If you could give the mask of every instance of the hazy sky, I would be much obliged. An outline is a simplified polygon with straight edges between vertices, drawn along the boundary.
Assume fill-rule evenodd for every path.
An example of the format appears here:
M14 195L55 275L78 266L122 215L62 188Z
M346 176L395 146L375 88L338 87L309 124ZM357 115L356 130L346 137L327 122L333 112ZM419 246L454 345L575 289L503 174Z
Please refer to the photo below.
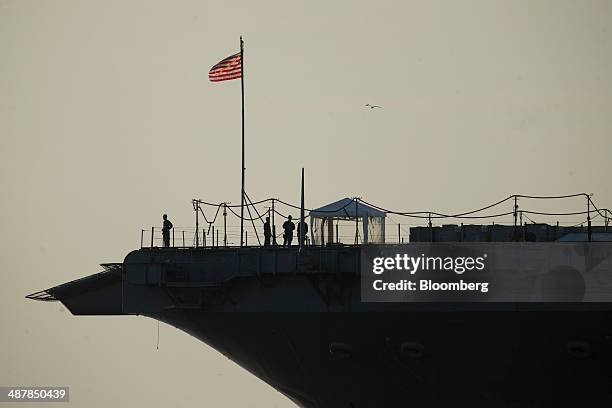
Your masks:
M192 225L191 198L239 203L240 179L240 81L211 84L206 75L212 65L239 49L239 36L244 35L247 142L247 190L253 199L276 196L298 203L300 166L306 168L306 205L312 207L354 194L396 210L466 211L514 193L547 194L590 192L601 206L612 206L610 150L612 143L612 2L608 1L277 1L0 1L0 209L2 213L0 305L0 385L71 385L72 406L94 407L293 406L287 399L198 340L162 324L160 350L155 350L157 322L143 317L73 317L57 303L43 304L24 300L26 294L99 271L98 263L118 261L139 245L140 229L160 222L166 211L177 227ZM584 210L583 199L547 207L523 202L522 208ZM365 103L382 105L383 109L370 112Z

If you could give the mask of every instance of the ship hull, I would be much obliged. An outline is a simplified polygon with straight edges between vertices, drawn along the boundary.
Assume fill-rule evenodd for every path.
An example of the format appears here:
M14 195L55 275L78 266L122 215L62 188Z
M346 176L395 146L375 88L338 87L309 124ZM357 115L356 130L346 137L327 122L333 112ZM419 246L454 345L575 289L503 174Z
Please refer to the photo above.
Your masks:
M612 405L612 302L445 302L363 302L362 250L358 247L316 248L298 252L295 248L143 249L129 253L122 264L108 264L105 271L31 295L36 300L61 300L74 315L134 314L161 320L196 337L286 395L299 406L311 408L366 407L552 407L565 406L598 407ZM609 296L601 287L610 288L610 246L583 244L574 246L551 243L549 248L581 256L582 264L575 263L568 280L553 281L555 289L573 288L581 282L580 298ZM545 279L526 281L524 287L544 293L546 279L567 276L555 270L543 270ZM519 266L504 273L506 277L526 276ZM573 300L576 291L565 291ZM525 250L518 244L511 250Z
M420 310L399 312L261 313L216 313L197 311L165 312L160 319L195 336L282 392L302 407L446 407L450 406L499 407L605 406L612 404L612 351L611 342L612 316L607 311L500 311L428 312Z

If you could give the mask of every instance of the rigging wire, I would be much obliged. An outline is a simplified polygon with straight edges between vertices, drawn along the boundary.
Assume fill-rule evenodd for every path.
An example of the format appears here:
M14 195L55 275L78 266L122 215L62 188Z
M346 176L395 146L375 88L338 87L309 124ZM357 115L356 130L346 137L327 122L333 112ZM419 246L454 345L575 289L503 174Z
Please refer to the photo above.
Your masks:
M245 190L245 195L247 199L251 204L251 205L256 213L257 213L259 219L263 218L262 217L262 216L257 209L255 205L246 192Z
M222 204L222 203L217 204L215 203L206 202L198 199L199 200L196 200L198 203L210 206L218 206ZM253 203L251 204L255 205L270 201L273 199L271 198L267 198ZM241 206L237 204L235 205L227 205L228 208L238 208Z
M242 220L247 221L255 221L260 220L263 216L261 215L255 218L249 217L251 218L243 217L242 216ZM228 210L235 216L239 219L241 219L241 216L228 206Z
M324 213L334 213L338 211L342 210L346 208L354 203L354 200L352 200L348 202L343 206L336 209L330 210L318 210L310 209L305 207L304 210L309 212ZM295 209L301 210L301 207L291 204L277 198L275 200L289 207L291 207Z
M585 220L580 222L576 224L571 226L572 227L582 226L590 220L587 219ZM591 218L591 221L596 218L602 216L599 213L597 214Z
M429 216L427 215L420 216L419 214L432 214L437 216L432 218L459 218L463 216L472 214L489 209L496 206L501 204L513 198L513 196L508 196L508 197L486 206L478 209L462 213L455 214L453 215L443 214L431 211L402 212L389 210L373 204L366 201L362 199L361 201L364 203L382 211L398 215L407 216L413 216L416 218L429 218Z
M200 211L204 217L206 222L209 224L207 232L207 236L210 232L210 230L212 226L215 222L219 213L222 204L220 204L217 206L217 210L214 217L212 221L208 221L201 207L197 206L200 210Z
M592 199L590 195L587 196L589 202L591 203L599 215L602 216L600 211L595 204ZM605 216L606 211L607 213L612 215L612 213L609 209L605 208L604 208L600 210L605 212L604 213L603 217L607 219L608 217Z
M561 199L578 197L583 196L588 196L588 194L584 193L578 193L574 194L565 195L551 196L537 196L529 195L515 194L509 197L515 198L514 197L520 198L535 199Z
M261 243L254 220L252 219L252 215L250 209L251 208L247 205L246 207L249 214L249 217L251 217L253 228L259 245L261 245ZM245 191L244 193L245 195L248 200L250 201ZM259 219L261 219L261 215L257 214L259 215Z
M533 221L530 217L526 215L524 211L522 211L523 216L528 220L534 224L537 224L537 222Z
M289 215L285 215L279 212L278 210L274 209L274 213L287 220ZM304 220L312 216L309 214L307 215L305 215ZM292 219L296 219L294 218L292 217Z
M572 194L552 196L548 196L517 194L511 195L493 203L477 209L460 213L452 214L448 214L432 211L414 211L410 212L402 211L396 211L388 209L361 199L363 203L388 214L392 214L407 217L421 219L442 219L446 218L469 219L488 219L501 217L514 214L514 211L493 214L481 215L472 215L500 205L512 199L520 198L541 200L546 199L563 199L579 197L586 197L589 203L593 205L594 210L567 212L546 212L526 210L520 210L525 214L529 214L551 216L565 216L595 213L607 219L612 218L612 211L606 208L598 208L593 201L590 194L584 193ZM250 216L249 218L241 217L232 209L240 207L240 205L225 205L233 215L246 221L252 221L261 220L264 216L257 210L256 205L272 201L275 201L291 208L298 209L302 209L298 206L277 198L269 198L253 202L245 192L246 197L257 213L257 217ZM315 210L304 207L305 211L320 213L334 213L342 210L353 204L353 199L343 206L333 210ZM211 222L204 216L206 222L210 225L216 221L221 205L207 202L201 200L197 200L198 203L210 206L217 206L217 211L214 218ZM275 209L273 212L284 218L289 218ZM200 208L201 213L204 215L204 211Z
M525 214L543 215L550 216L560 216L577 215L588 214L589 212L589 211L567 212L569 213L554 213L542 212L526 210L521 210L522 213ZM590 211L590 212L591 213L596 211Z

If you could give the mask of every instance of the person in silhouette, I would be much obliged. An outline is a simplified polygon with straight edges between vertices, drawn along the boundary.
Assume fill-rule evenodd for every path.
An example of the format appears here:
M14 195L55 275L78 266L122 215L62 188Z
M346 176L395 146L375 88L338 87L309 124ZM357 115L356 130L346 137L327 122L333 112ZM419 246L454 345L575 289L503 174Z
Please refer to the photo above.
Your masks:
M283 247L287 247L291 246L292 241L293 237L293 232L295 229L295 225L292 221L292 217L293 216L289 215L287 221L286 220L283 224L284 233L283 236L284 238Z
M306 222L304 221L300 221L299 223L298 221L297 231L298 237L301 237L303 245L306 245L306 239L308 231L308 226Z
M170 245L170 231L173 227L173 225L170 220L168 220L167 214L163 214L163 225L162 230L163 242L163 246L165 247L169 247Z
M270 241L272 233L271 232L270 220L269 217L266 217L265 220L263 227L264 231L264 247L266 247L270 246Z

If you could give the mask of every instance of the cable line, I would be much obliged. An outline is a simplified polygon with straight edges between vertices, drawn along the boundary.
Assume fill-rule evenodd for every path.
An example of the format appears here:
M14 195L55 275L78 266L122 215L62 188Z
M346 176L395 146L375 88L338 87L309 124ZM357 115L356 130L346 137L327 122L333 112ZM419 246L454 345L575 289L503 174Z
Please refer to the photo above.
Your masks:
M612 211L606 208L598 208L593 201L590 194L584 193L551 196L516 194L510 195L500 200L488 205L469 211L453 214L449 214L432 211L394 211L369 202L364 200L359 200L364 204L389 214L418 219L444 219L448 218L465 219L491 219L516 214L516 209L513 211L493 214L481 215L473 215L498 206L510 200L519 198L540 200L563 199L582 197L586 197L588 204L593 205L594 210L567 212L546 212L526 210L520 210L524 214L529 214L551 216L566 216L596 213L607 221L612 218ZM210 222L206 217L202 209L200 211L204 217L205 221L210 225L216 221L221 206L224 205L234 215L240 219L253 222L262 219L265 214L260 214L255 205L275 201L293 209L302 209L298 206L277 198L268 198L253 202L245 191L245 196L248 201L247 206L252 206L258 217L253 217L249 210L249 218L240 216L232 209L240 207L240 205L215 204L201 200L195 200L200 204L217 207L214 219ZM332 210L315 210L304 207L304 211L320 213L335 213L344 209L355 203L355 200L351 200L343 206ZM286 219L289 217L274 209L274 213Z

